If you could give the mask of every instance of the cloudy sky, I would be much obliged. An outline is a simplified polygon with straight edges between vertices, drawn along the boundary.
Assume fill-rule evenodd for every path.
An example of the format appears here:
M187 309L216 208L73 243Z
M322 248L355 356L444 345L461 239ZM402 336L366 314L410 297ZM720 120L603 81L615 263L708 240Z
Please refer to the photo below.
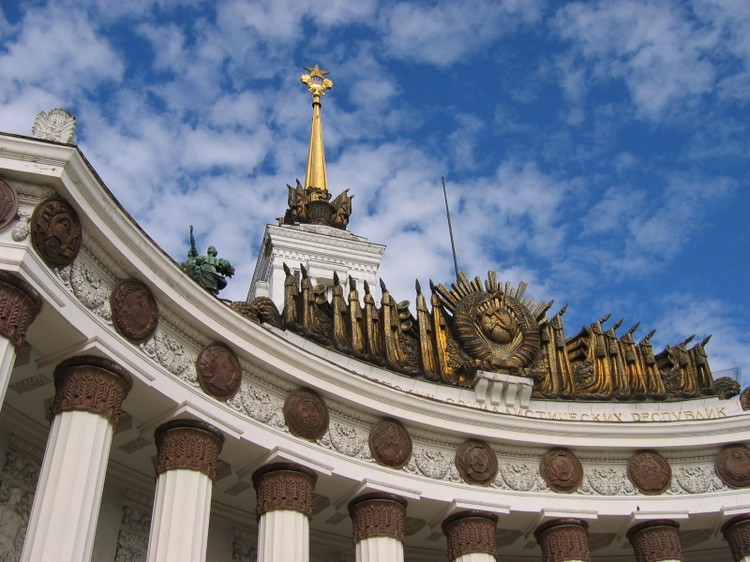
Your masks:
M610 312L627 327L640 321L639 338L655 327L654 347L713 334L708 350L714 371L739 367L746 386L750 380L750 227L747 216L750 205L750 3L746 0L632 0L573 2L533 0L481 0L410 2L279 0L257 1L139 0L0 0L0 130L28 135L37 112L61 106L78 116L78 145L126 210L178 262L186 257L188 224L194 224L200 252L210 243L238 269L222 297L245 299L264 227L286 210L286 184L304 177L311 111L310 97L299 78L304 66L319 64L336 84L322 101L330 189L334 196L347 187L356 195L350 231L388 245L380 273L397 299L413 299L414 279L447 283L454 278L440 179L447 179L460 267L473 277L497 269L500 279L529 282L528 296L570 304L565 319L568 334Z

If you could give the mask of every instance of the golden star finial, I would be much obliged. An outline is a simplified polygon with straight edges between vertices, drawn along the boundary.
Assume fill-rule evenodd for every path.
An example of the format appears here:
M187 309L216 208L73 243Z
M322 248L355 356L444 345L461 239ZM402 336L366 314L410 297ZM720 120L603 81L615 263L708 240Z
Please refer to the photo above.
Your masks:
M329 79L323 77L330 72L319 69L317 64L313 67L303 67L310 73L301 75L301 81L308 86L308 91L313 94L314 101L319 101L319 97L325 94L325 90L332 88L334 82Z
M327 74L331 74L329 73L331 72L323 70L318 67L320 66L316 64L314 67L304 67L310 74L310 76L316 76L322 78Z

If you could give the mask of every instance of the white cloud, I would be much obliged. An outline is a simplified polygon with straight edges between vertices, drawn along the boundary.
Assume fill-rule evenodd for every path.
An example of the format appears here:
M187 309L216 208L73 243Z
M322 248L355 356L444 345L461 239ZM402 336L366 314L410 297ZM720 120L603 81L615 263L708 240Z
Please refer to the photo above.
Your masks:
M480 50L489 48L493 41L522 22L529 23L534 21L540 16L540 2L532 1L491 2L484 0L470 0L466 2L440 2L430 5L424 5L412 2L398 2L390 9L380 14L386 47L392 55L399 58L438 65L451 65Z
M72 101L83 92L89 91L104 82L121 80L124 69L123 62L93 22L80 10L64 10L52 7L41 9L32 9L27 11L15 34L5 40L0 58L0 91L6 101L28 86L41 87Z

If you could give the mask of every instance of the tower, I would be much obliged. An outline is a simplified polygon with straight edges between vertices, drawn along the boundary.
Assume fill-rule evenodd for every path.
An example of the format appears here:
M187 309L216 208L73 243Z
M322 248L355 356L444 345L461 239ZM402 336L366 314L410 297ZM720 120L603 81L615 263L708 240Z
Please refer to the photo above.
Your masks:
M365 281L374 286L376 274L381 262L385 246L371 242L348 231L347 227L352 209L351 202L352 198L347 189L332 200L328 190L321 113L321 98L334 83L324 76L330 73L316 66L304 68L309 72L300 77L312 95L313 111L306 172L304 184L288 185L288 208L278 225L267 225L247 298L248 302L257 297L269 297L279 309L283 308L284 264L296 273L303 266L314 283L331 288L335 272L343 281L350 278L360 285Z

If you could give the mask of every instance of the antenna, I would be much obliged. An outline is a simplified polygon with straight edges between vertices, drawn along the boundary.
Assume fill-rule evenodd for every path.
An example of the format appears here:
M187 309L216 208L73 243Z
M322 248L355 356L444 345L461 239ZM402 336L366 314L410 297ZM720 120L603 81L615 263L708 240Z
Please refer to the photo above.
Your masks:
M451 244L455 271L457 282L459 277L459 272L456 251L456 249L453 232L450 214L447 196L447 192L445 178L441 177L443 189L446 211L448 225Z

